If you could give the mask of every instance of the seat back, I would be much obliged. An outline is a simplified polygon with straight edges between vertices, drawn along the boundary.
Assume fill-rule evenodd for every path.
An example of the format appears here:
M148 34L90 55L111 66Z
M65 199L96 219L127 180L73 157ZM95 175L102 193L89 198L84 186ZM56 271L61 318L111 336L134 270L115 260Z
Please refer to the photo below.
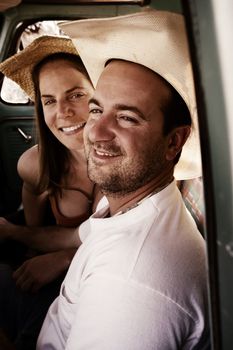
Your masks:
M187 208L190 212L194 219L200 232L204 236L205 215L204 206L203 180L201 176L197 178L189 180L184 180L180 181L179 186L184 202Z

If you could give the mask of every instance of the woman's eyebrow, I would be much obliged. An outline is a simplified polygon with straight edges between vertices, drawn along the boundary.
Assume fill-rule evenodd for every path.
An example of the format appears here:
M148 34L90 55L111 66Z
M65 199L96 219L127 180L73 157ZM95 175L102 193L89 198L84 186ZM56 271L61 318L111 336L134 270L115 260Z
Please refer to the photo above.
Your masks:
M78 90L82 89L80 90L85 89L83 86L75 86L65 91L65 93L69 93L75 91L73 90L80 89Z
M85 88L81 86L75 86L65 91L66 94L74 91L77 89L81 90ZM48 97L52 97L55 95L49 94L41 94L41 97L46 97L44 98Z

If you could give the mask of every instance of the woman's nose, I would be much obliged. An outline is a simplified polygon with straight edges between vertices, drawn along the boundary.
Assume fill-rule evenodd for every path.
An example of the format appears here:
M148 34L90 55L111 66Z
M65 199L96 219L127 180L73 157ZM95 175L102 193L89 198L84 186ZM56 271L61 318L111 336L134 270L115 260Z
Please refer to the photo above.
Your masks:
M69 117L74 115L74 112L70 105L67 101L58 101L57 104L57 118L64 119L68 118Z

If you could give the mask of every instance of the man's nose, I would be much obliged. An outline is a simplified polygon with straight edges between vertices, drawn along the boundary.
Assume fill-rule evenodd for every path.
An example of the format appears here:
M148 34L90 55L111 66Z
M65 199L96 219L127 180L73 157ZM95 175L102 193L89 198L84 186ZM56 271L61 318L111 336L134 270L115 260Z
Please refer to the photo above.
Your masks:
M86 127L86 134L90 141L94 143L94 142L103 141L109 141L114 139L115 137L115 123L114 119L111 115L103 113L99 118L93 121L92 119L88 120L85 129Z

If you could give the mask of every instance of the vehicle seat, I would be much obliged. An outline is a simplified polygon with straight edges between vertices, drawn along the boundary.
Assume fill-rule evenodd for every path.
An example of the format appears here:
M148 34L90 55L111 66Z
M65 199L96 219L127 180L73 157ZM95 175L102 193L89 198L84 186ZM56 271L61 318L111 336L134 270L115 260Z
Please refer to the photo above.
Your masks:
M200 232L204 236L205 215L204 208L204 200L203 185L203 181L202 177L199 177L194 179L188 180L183 180L179 182L178 186L180 190L185 204L187 208L190 212L194 219Z

